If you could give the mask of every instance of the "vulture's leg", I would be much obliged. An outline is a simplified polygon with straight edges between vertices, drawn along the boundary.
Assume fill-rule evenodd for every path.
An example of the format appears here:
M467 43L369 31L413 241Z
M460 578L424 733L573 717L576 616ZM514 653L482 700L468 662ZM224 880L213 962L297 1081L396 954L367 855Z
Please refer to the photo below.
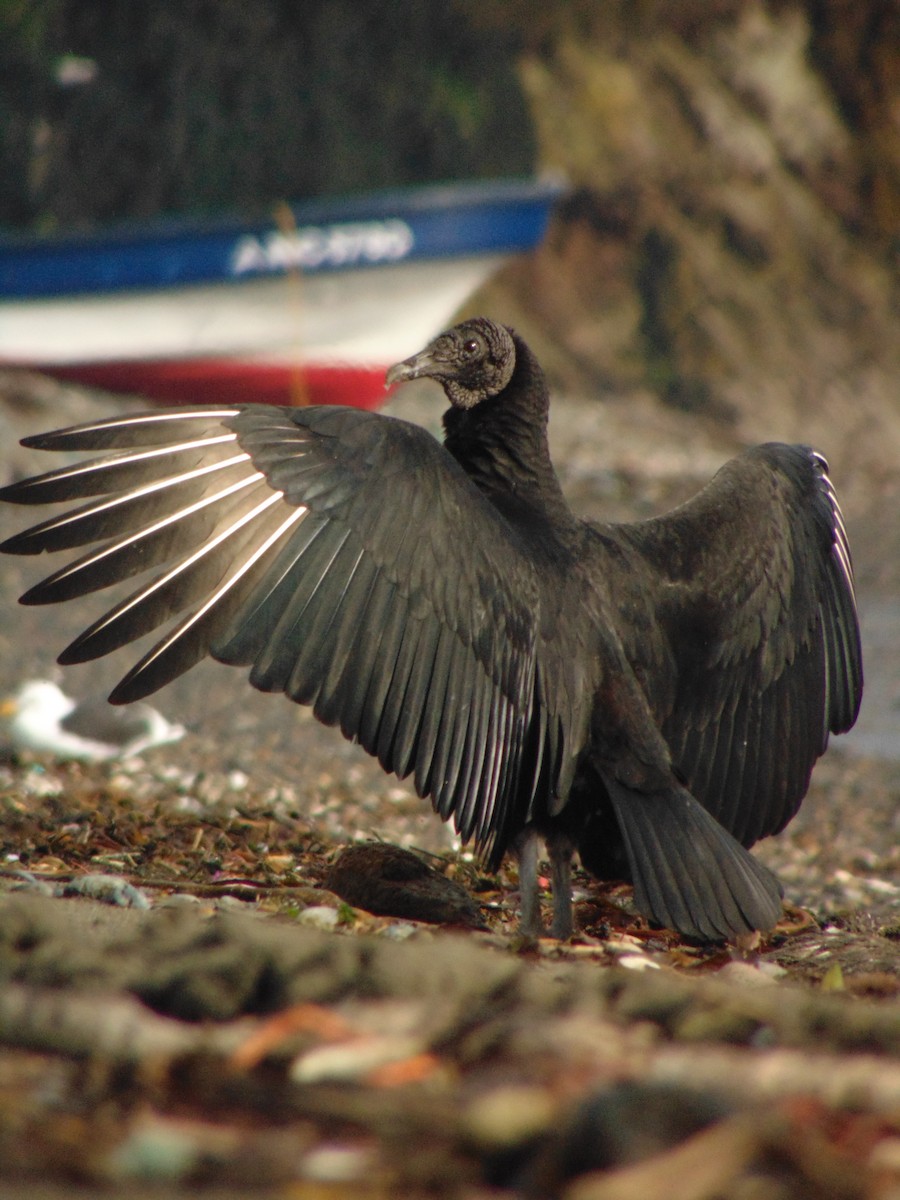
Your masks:
M571 864L575 847L570 837L566 834L558 832L548 836L546 841L551 870L551 880L553 907L551 935L561 940L565 940L572 936L574 930L572 900Z
M518 863L520 894L520 932L530 937L540 937L544 932L542 923L538 877L538 855L540 836L532 829L526 829L519 837L516 847Z

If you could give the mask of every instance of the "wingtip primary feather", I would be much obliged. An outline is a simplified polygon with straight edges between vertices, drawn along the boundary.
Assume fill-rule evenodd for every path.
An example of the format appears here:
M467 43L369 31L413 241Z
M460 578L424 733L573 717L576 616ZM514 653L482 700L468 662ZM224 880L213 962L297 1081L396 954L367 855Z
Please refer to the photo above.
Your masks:
M77 451L119 448L141 445L165 444L173 440L173 429L177 428L181 431L193 424L201 425L228 420L239 415L242 408L235 406L201 406L122 415L98 420L27 436L20 443L24 448L46 451Z

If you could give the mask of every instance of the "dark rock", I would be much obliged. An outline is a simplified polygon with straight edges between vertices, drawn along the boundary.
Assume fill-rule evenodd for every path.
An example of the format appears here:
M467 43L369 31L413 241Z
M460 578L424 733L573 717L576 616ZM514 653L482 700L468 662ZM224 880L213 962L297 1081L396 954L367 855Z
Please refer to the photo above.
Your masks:
M325 881L326 887L352 906L380 915L431 923L485 929L486 925L478 908L464 888L425 863L418 855L393 845L382 843L367 843L346 848L338 855Z

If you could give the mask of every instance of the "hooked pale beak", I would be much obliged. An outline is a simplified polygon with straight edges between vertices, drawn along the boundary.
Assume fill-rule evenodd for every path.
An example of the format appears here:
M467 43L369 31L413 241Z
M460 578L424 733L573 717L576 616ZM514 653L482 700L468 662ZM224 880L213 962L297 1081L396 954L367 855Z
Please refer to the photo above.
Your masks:
M434 360L430 350L426 349L409 358L390 367L386 374L385 382L387 388L397 383L404 382L431 375L434 365Z

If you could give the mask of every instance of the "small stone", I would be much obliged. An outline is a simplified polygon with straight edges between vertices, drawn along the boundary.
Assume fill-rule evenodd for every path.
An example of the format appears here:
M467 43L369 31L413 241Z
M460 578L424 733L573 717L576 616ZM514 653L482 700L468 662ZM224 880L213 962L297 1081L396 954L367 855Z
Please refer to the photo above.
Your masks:
M514 1147L544 1132L552 1124L557 1112L557 1105L549 1092L536 1086L511 1084L495 1088L474 1099L463 1114L462 1123L464 1131L470 1140L481 1148L494 1150Z
M361 1180L372 1167L372 1152L367 1148L337 1143L320 1145L307 1153L302 1160L301 1170L303 1178L323 1184L345 1184Z
M121 1144L110 1154L107 1165L109 1172L113 1177L121 1180L166 1181L172 1182L180 1180L193 1169L200 1154L200 1148L192 1137L185 1131L153 1123L133 1129Z
M661 969L660 964L654 961L645 955L633 954L626 954L617 958L617 965L631 970L644 971L650 969L657 970Z
M746 962L732 961L721 967L717 973L717 978L739 985L753 987L768 986L777 982L778 978L787 973L775 964L761 964L757 966Z
M395 845L369 842L347 847L335 860L325 881L325 886L353 906L377 915L481 929L486 928L480 909L461 885L437 871L416 854Z
M55 895L62 897L70 897L79 896L122 907L128 907L146 910L150 908L150 902L146 894L119 876L99 873L93 873L77 877L55 888Z
M355 1080L387 1065L397 1063L421 1053L423 1047L417 1040L406 1037L365 1037L334 1045L322 1045L306 1052L296 1058L290 1067L289 1076L294 1083L313 1083L325 1081L344 1081Z
M297 917L298 922L309 927L325 930L336 928L339 923L340 917L336 908L323 905L314 905L301 910Z

